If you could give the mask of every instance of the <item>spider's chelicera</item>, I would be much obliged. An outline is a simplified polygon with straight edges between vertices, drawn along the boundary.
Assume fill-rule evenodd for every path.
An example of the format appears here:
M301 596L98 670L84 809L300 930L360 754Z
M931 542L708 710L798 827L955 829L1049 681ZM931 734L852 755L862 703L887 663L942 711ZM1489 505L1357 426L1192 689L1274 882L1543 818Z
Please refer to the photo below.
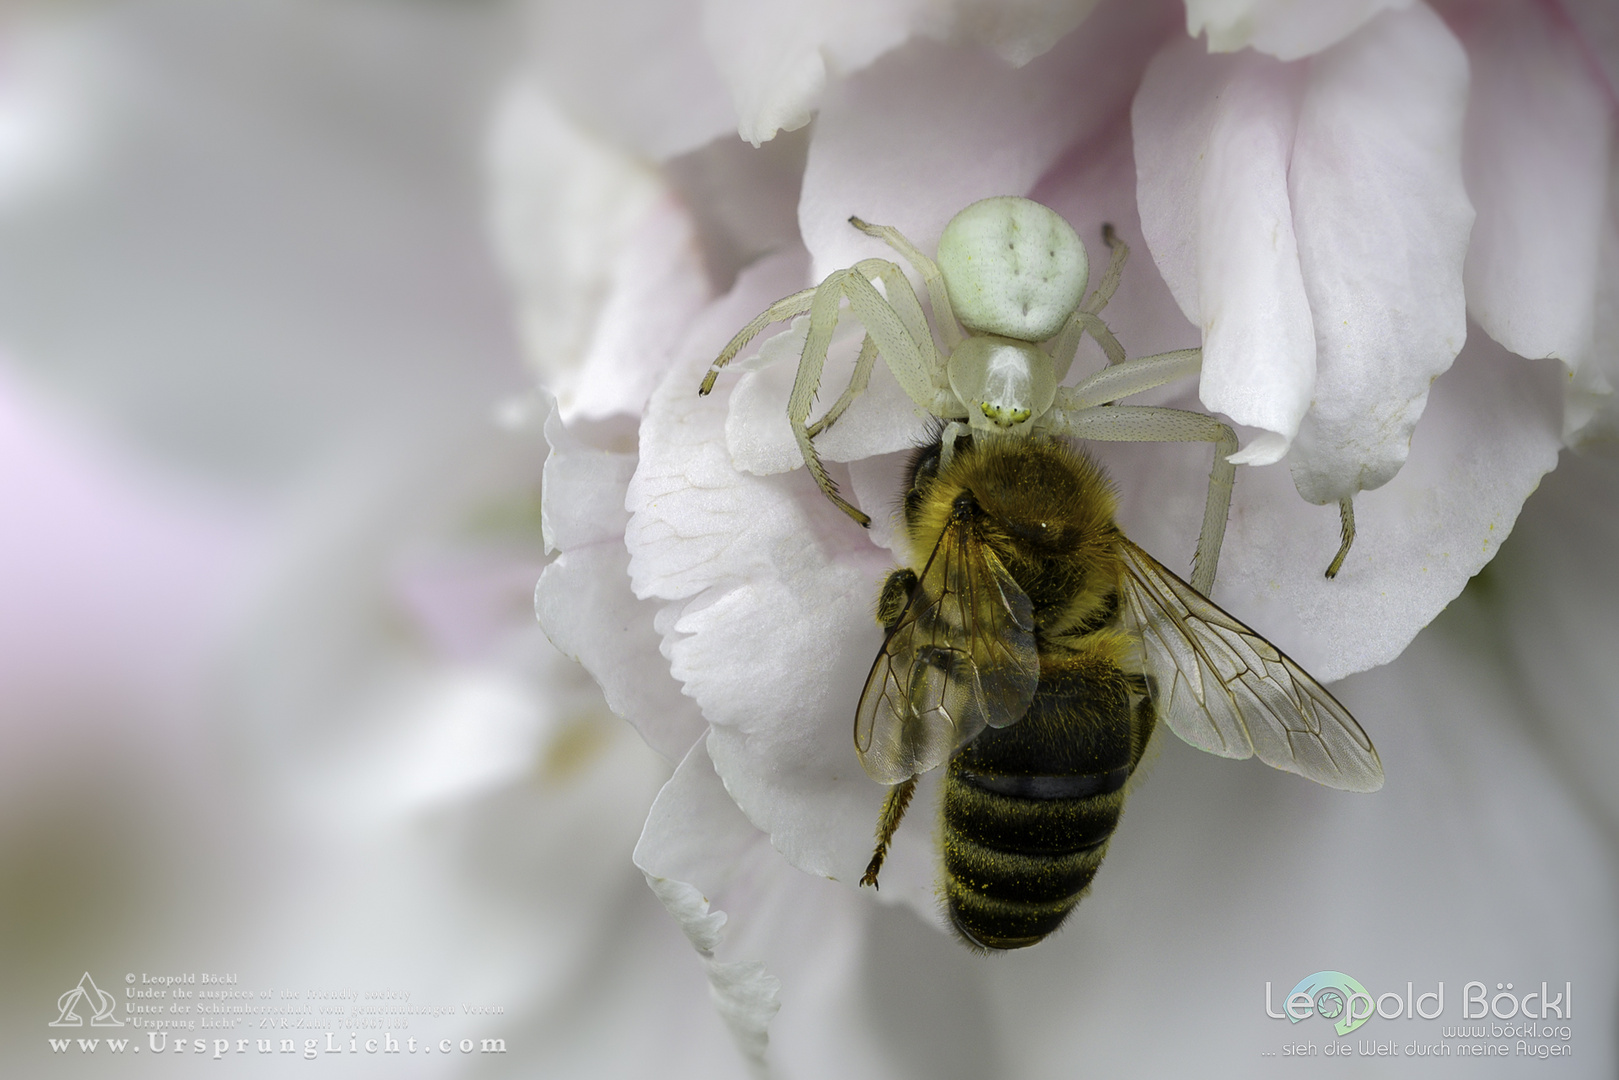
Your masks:
M870 518L842 498L815 451L814 437L831 426L866 387L879 355L915 404L945 422L942 440L946 462L959 435L998 437L1063 436L1090 440L1136 442L1210 442L1216 449L1191 584L1206 596L1212 589L1231 496L1237 440L1231 427L1203 413L1164 407L1117 405L1121 399L1199 372L1202 350L1189 348L1130 360L1100 315L1119 284L1129 248L1106 226L1103 234L1112 256L1097 288L1086 298L1090 269L1085 247L1071 226L1056 212L1028 199L1004 195L975 202L952 218L940 237L936 260L930 259L894 228L849 218L854 227L889 244L913 266L925 283L933 317L932 330L916 293L897 262L873 257L830 275L820 285L778 300L743 328L714 361L698 392L709 394L720 371L767 326L809 314L808 331L786 413L808 469L826 496L863 526ZM844 300L866 333L849 385L819 421L808 420ZM1086 333L1101 346L1109 365L1072 387L1062 386Z

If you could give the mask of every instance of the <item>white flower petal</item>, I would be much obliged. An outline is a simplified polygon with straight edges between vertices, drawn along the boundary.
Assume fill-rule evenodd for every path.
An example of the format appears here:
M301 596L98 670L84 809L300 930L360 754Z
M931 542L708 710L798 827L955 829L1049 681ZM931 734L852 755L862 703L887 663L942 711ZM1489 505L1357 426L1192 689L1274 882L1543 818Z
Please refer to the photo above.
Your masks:
M734 130L735 118L730 97L702 35L702 0L616 0L610 3L572 3L564 1L531 4L535 17L531 39L536 51L536 74L578 122L641 157L661 161L693 149Z
M807 124L830 83L858 72L916 36L988 46L1005 61L1020 66L1047 52L1089 16L1098 0L848 0L776 0L768 5L736 0L706 0L703 17L704 37L734 101L740 137L757 145Z
M594 449L568 431L562 419L559 406L553 401L544 424L544 433L549 449L542 471L541 504L542 539L547 553L620 539L630 517L623 504L624 492L636 467L636 454Z
M1133 140L1128 124L1115 123L1103 136L1087 140L1081 153L1069 153L1039 180L1028 196L1058 211L1084 239L1095 245L1105 224L1110 224L1131 249L1118 290L1102 314L1130 356L1142 356L1200 345L1199 329L1185 318L1162 277L1142 233L1138 208ZM1100 350L1086 337L1070 381L1099 368L1107 361ZM1172 388L1170 393L1184 393L1184 384ZM1156 400L1144 395L1131 402ZM1100 259L1100 249L1093 249L1093 258ZM1100 274L1093 265L1093 277Z
M603 302L565 419L599 419L618 414L639 415L667 365L670 355L690 319L711 297L692 218L673 196L667 193L649 208L625 242L611 270L609 293Z
M1476 333L1451 369L1434 382L1424 419L1413 435L1409 459L1398 475L1383 487L1354 498L1358 537L1338 577L1328 580L1322 574L1338 545L1338 516L1333 507L1312 507L1289 496L1287 477L1278 469L1244 470L1239 477L1215 599L1262 632L1324 682L1391 661L1494 555L1541 476L1555 466L1559 447L1561 377L1548 364L1525 364Z
M751 849L762 842L764 836L746 820L718 779L702 738L692 744L652 806L636 848L635 863L650 878L684 881L711 899L720 894L746 860ZM695 949L711 953L723 939L724 912L715 912L682 920L682 928Z
M1468 74L1466 57L1450 31L1425 4L1381 16L1345 42L1313 58L1301 107L1289 181L1300 259L1314 323L1317 369L1313 405L1299 429L1289 467L1301 496L1313 503L1327 503L1385 484L1403 465L1432 380L1449 367L1467 336L1462 266L1473 216L1459 168Z
M567 117L545 91L530 82L518 82L508 91L493 124L488 154L491 194L488 226L518 296L519 326L527 356L550 391L570 410L579 371L622 254L663 195L663 183L647 165L586 132Z
M1187 32L1193 38L1207 31L1209 52L1233 52L1248 47L1286 61L1303 58L1328 48L1345 39L1384 10L1401 10L1409 7L1413 0L1332 0L1323 3L1294 0L1186 0Z
M798 246L797 208L808 141L808 134L777 139L758 149L731 137L722 138L666 163L662 171L695 223L706 273L713 295L730 289L741 269L762 257Z
M780 1007L780 980L766 971L762 963L755 961L718 961L712 952L724 939L725 912L711 911L709 903L690 883L647 875L648 886L675 920L704 961L714 1007L728 1027L740 1051L758 1076L765 1074L769 1024Z
M551 641L566 655L580 662L598 682L612 712L632 723L654 750L674 761L705 724L695 702L681 694L679 684L670 676L652 620L656 605L635 598L629 587L628 554L618 545L603 544L566 552L543 571L534 598L537 614Z
M1161 38L1160 10L1149 4L1110 4L1050 52L1017 70L979 50L916 42L831 91L818 118L805 171L799 218L804 240L814 258L814 280L869 256L893 257L892 250L847 225L850 214L897 228L925 252L931 252L946 222L969 203L992 195L1023 194L1061 157L1089 139L1104 137L1126 108L1143 63Z
M1576 367L1592 346L1593 304L1605 206L1609 195L1610 137L1614 108L1606 90L1596 82L1568 28L1548 10L1532 5L1498 3L1485 5L1458 27L1473 63L1473 89L1467 122L1465 170L1468 190L1479 213L1465 267L1469 313L1485 331L1512 351L1527 357L1555 356Z
M828 69L840 73L858 70L911 36L914 22L931 7L925 0L874 2L858 0L778 0L764 4L738 0L704 0L703 34L731 93L741 137L757 145L774 137L778 131L798 129L808 122L826 85Z
M1048 51L1089 17L1100 0L957 0L953 40L975 41L988 46L998 55L1015 66L1021 66Z
M915 451L913 447L903 451L871 456L849 463L850 487L853 497L851 501L864 508L871 520L867 530L872 543L893 553L897 562L908 558L910 547L903 534L902 498L909 461Z
M542 572L535 594L536 613L548 636L562 653L580 662L600 684L612 712L634 724L648 743L668 760L676 762L706 726L695 702L681 694L660 651L661 639L652 622L658 605L635 597L628 576L629 553L623 546L623 530L630 516L623 508L626 489L636 461L634 454L616 454L589 448L567 432L554 409L545 426L550 449L543 476L542 511L547 546L564 552Z
M845 989L861 964L863 931L869 908L844 888L805 877L786 862L740 812L722 784L702 741L694 746L654 803L634 859L703 958L716 1004L754 1066L763 1066L767 1027L779 1006L778 974L796 989L771 1036L788 1076L882 1075L869 1069L873 1051L862 1031L828 1045L824 1037L827 1014L843 1014L854 1028L865 1009L852 1008Z
M1315 380L1315 335L1300 267L1287 182L1302 70L1251 54L1235 57L1207 56L1190 41L1169 45L1150 63L1132 108L1142 229L1165 280L1185 314L1204 332L1200 397L1206 408L1279 437L1254 441L1233 460L1257 466L1278 460L1293 437L1310 402Z
M872 606L892 556L825 499L803 472L764 478L736 472L723 443L727 393L723 382L713 398L699 399L693 391L720 337L700 341L654 396L642 428L641 464L630 486L631 524L626 534L636 593L672 602L659 615L674 673L714 727L707 746L732 798L794 866L822 875L855 882L871 853L872 834L884 790L861 771L850 737L856 699L881 641ZM911 899L924 913L933 910L932 856L900 858L881 895ZM717 306L714 328L736 325L775 293L767 265L742 277L735 293ZM901 830L905 848L927 849L931 823L922 813L913 828Z

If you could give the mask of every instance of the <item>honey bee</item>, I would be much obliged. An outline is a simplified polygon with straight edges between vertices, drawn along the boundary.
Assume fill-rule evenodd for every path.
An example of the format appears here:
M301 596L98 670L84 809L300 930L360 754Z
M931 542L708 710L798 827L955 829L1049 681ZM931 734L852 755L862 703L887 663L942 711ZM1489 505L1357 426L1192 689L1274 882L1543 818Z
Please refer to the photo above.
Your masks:
M1190 744L1224 757L1250 757L1338 789L1373 792L1384 782L1375 747L1348 711L1300 667L1259 635L1220 609L1124 536L1115 523L1115 495L1100 466L1062 439L975 434L957 439L948 458L938 442L917 452L910 463L902 511L915 566L890 574L880 594L877 617L888 633L863 690L853 727L857 754L870 777L891 787L879 820L876 850L861 883L875 885L888 847L921 774L945 764L940 831L943 900L963 942L984 951L1027 947L1056 931L1090 885L1121 815L1126 789L1159 720Z

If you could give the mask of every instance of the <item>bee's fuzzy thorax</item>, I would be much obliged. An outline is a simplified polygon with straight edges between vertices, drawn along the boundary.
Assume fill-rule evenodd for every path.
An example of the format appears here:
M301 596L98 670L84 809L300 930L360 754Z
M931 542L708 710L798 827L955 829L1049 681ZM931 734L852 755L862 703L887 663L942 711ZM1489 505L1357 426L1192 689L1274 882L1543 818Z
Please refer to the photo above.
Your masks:
M921 567L960 508L958 501L964 493L978 510L973 527L1032 600L1043 631L1053 633L1084 621L1113 589L1118 572L1114 552L1116 495L1106 475L1087 455L1061 440L1017 438L988 439L958 440L951 462L940 469L936 446L920 450L912 466L913 481L905 509L913 566Z

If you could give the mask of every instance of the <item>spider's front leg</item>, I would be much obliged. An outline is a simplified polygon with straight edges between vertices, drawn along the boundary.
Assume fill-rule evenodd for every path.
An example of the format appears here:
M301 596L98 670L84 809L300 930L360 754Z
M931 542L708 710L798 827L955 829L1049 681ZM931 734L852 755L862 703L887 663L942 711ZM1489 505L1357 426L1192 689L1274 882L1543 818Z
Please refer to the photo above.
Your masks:
M938 264L923 254L901 233L893 227L868 223L856 216L851 216L849 221L852 226L868 235L882 240L906 258L922 277L928 292L936 326L942 338L946 352L952 350L960 343L962 336L953 311L944 277Z
M877 355L884 357L906 394L923 407L936 412L941 394L934 373L942 366L915 293L896 264L886 260L870 259L830 276L815 290L809 308L810 322L787 410L789 424L807 467L825 496L864 527L871 519L842 498L815 450L813 437L834 422L866 385ZM849 387L822 419L812 426L806 422L820 383L841 304L847 298L851 312L867 332ZM882 280L888 292L887 299L872 286L871 276Z
M857 264L848 273L858 275L862 284L869 286L870 277L882 280L890 300L877 295L875 301L891 309L917 348L907 351L902 344L893 354L880 353L877 338L867 332L849 384L832 407L806 430L811 438L831 427L868 385L872 370L879 355L889 356L891 369L914 400L920 391L936 395L940 377L935 371L916 371L909 367L898 369L895 365L913 365L919 360L927 368L937 368L940 362L918 300L897 265L887 260L869 259ZM875 291L853 286L868 309ZM852 308L856 302L845 286L845 295L849 295ZM930 407L930 401L924 399L922 407Z
M1111 366L1125 362L1125 350L1100 315L1118 287L1130 248L1118 237L1110 223L1102 227L1104 241L1111 250L1109 263L1096 290L1071 314L1051 346L1058 382L1065 378L1077 353L1078 346L1085 333L1089 332L1102 348Z
M1237 450L1237 436L1229 426L1205 414L1166 407L1080 404L1073 390L1063 388L1048 417L1047 429L1055 433L1085 440L1132 442L1208 442L1214 444L1215 452L1206 499L1205 512L1189 583L1206 597L1212 591L1227 522L1236 468L1227 458Z
M701 397L710 393L721 370L727 366L753 338L773 323L788 321L809 311L819 288L809 288L793 294L775 302L737 333L712 363L703 378L698 392Z
M821 418L808 426L807 433L811 439L832 426L842 415L857 396L866 390L876 360L879 354L874 340L868 333L863 341L850 382L833 406L824 413Z

